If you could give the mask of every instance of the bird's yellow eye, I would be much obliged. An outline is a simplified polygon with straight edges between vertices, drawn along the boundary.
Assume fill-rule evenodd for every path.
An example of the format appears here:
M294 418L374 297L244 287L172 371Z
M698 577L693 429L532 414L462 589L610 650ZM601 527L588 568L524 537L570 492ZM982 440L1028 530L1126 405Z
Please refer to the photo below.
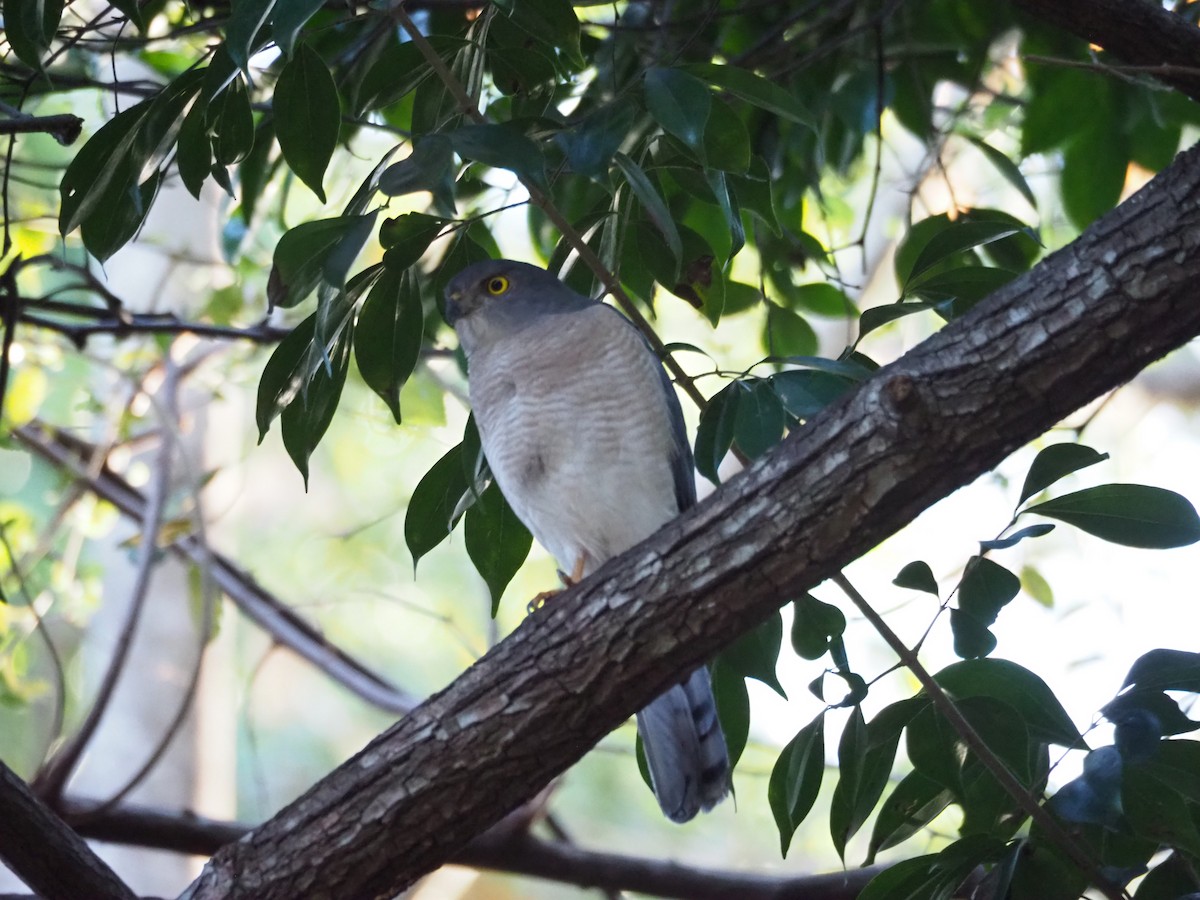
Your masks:
M500 295L505 293L509 288L509 280L503 276L497 275L488 279L486 283L486 290L493 295Z

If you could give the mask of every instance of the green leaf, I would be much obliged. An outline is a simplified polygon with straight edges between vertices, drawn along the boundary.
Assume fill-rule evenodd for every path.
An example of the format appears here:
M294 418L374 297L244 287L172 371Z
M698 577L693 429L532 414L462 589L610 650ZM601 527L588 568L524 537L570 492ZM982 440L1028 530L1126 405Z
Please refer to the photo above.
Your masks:
M937 597L939 593L937 581L930 567L924 561L914 561L904 566L900 571L892 583L899 587L925 592Z
M1175 690L1200 693L1200 653L1169 649L1154 649L1141 656L1130 669L1122 685L1122 690L1135 685L1142 689Z
M249 58L259 45L255 38L268 20L277 0L234 0L225 33L225 49L236 67L245 71Z
M745 233L736 197L724 172L715 169L705 168L705 178L721 210L730 233L730 248L727 261L735 256L745 244Z
M1064 477L1075 472L1110 458L1107 453L1100 453L1085 445L1073 443L1061 443L1045 447L1038 453L1030 467L1022 488L1018 503L1022 503Z
M282 437L285 448L302 475L307 489L309 475L308 460L332 421L348 373L352 328L346 327L337 334L328 348L321 348L326 365L309 366L311 372L301 385L299 393L283 410L280 416Z
M224 167L242 161L253 147L255 126L248 92L244 81L240 77L234 79L222 93L208 106L207 123L215 133L212 144L216 161Z
M822 602L808 593L793 603L794 616L791 631L791 643L797 654L806 659L817 660L828 651L835 640L840 639L846 628L846 619L844 613L835 606Z
M705 156L709 166L727 173L742 174L748 170L751 160L751 148L749 134L741 118L723 101L714 97L711 101L709 117L704 133Z
M769 353L774 356L806 356L814 354L818 348L818 340L815 332L806 320L794 312L767 300L766 341Z
M859 332L857 341L861 341L869 333L893 321L912 314L938 308L937 304L922 302L902 302L872 307L862 312L859 319Z
M613 158L625 177L627 183L647 214L666 242L671 253L677 270L683 255L682 241L675 223L666 204L640 166L625 154L617 152Z
M207 131L206 116L206 107L198 101L192 107L184 118L178 136L176 162L181 181L192 196L199 199L201 189L210 172L213 160L212 143Z
M944 888L945 876L938 873L934 867L936 855L930 854L907 859L890 866L874 877L858 895L857 900L942 900L944 895L936 892Z
M316 318L315 313L302 321L282 340L272 353L260 377L257 395L256 421L259 432L259 444L263 440L273 419L294 399L301 386L301 379L298 373L301 361L306 357L315 332Z
M739 382L743 387L743 395L738 402L734 422L734 441L745 456L752 460L757 458L773 448L782 439L785 422L784 410L779 398L769 381L759 379L751 383Z
M1134 895L1137 900L1180 900L1194 895L1200 888L1200 881L1197 881L1192 864L1178 852L1173 852L1162 862L1153 868L1140 883Z
M60 186L59 233L65 236L81 224L111 191L115 196L127 190L136 174L132 165L132 149L140 124L151 108L153 101L146 100L113 117L85 143L65 170Z
M590 115L573 128L558 133L555 139L562 148L572 169L576 172L587 177L599 179L607 173L609 161L614 159L631 128L635 117L635 110L631 105L617 102L603 107Z
M725 665L719 662L712 666L712 686L718 714L718 718L722 726L731 768L735 767L743 752L748 739L750 715L749 699L745 679Z
M419 560L447 537L457 521L454 516L463 497L472 488L467 473L467 465L474 466L474 459L464 460L464 442L453 447L437 461L423 477L414 490L406 511L404 527L406 544L413 558L414 571Z
M956 700L984 696L1003 702L1017 711L1022 717L1033 736L1048 742L1070 747L1084 747L1082 738L1054 693L1038 675L1010 661L995 658L966 660L955 663L943 669L935 675L935 681Z
M818 796L825 769L824 730L824 712L800 731L782 750L772 770L768 785L768 801L780 835L781 855L785 857L796 829L808 815Z
M988 160L996 169L1022 196L1033 208L1037 208L1036 198L1019 168L1011 159L1000 151L978 138L966 136L967 140L983 153Z
M1043 523L1021 529L1003 538L980 541L981 552L985 552L1010 548L1025 539L1043 536L1054 530L1055 526L1047 523Z
M710 112L712 96L708 88L702 81L678 69L650 68L644 76L644 88L647 107L663 130L677 138L693 151L702 164L706 164L704 140L705 130Z
M864 864L873 864L877 853L898 845L930 824L953 800L953 792L916 770L903 777L882 805L873 827L867 858Z
M361 235L365 221L374 219L373 213L360 216L343 216L302 223L286 232L277 243L273 258L273 265L268 284L268 299L271 306L289 308L298 304L311 294L320 282L328 260L338 247L351 238L358 241L359 249L367 238Z
M695 460L697 470L715 484L720 484L718 469L733 443L739 404L748 391L741 383L734 381L710 398L700 416L695 442Z
M1128 767L1121 784L1121 803L1126 820L1134 833L1155 843L1177 848L1194 857L1200 854L1200 834L1188 804L1172 785L1165 784L1137 767Z
M775 670L782 642L782 616L777 611L767 621L746 633L721 653L718 659L732 671L743 677L755 678L773 689L786 700L787 696L777 677Z
M324 4L324 0L288 0L279 6L273 18L272 27L272 36L279 49L287 56L291 56L299 32L307 22Z
M82 224L81 236L87 249L97 260L104 262L129 241L137 232L144 222L159 188L162 176L161 171L156 171L142 184L129 183L122 193L106 195L106 203L94 211Z
M1018 577L1002 566L984 557L976 556L969 561L965 575L960 585L958 608L950 612L955 652L965 658L986 656L995 648L996 640L989 630L1002 608L1014 599L1021 589Z
M768 380L788 413L800 420L810 419L853 387L856 382L840 375L823 371L801 370L789 370L770 376Z
M984 221L958 222L931 236L917 254L911 269L900 282L907 293L910 285L915 286L920 276L953 255L1022 232L1022 225L1008 221Z
M562 51L568 62L576 69L581 69L586 65L580 50L580 24L569 0L494 0L495 5L508 14L511 22L539 41L557 48Z
M787 295L787 300L819 315L831 317L847 317L857 314L857 308L844 291L825 281L798 285Z
M390 166L381 173L378 186L380 191L387 196L397 196L417 191L430 191L433 195L435 209L444 215L453 216L455 211L453 146L449 138L441 134L428 134L416 139L412 153L406 158Z
M446 224L445 220L419 213L410 213L385 220L381 226L379 238L381 245L385 248L384 261L388 267L399 270L406 269L418 262Z
M284 159L295 174L324 202L323 177L338 141L340 126L341 110L336 87L328 69L319 54L303 43L283 67L275 88L273 104L276 135Z
M463 158L479 162L485 165L509 170L543 190L547 187L544 156L541 147L513 124L503 124L467 125L450 132L448 136L456 153Z
M699 63L683 67L683 71L694 76L755 106L816 131L815 120L810 112L789 92L775 83L748 70L734 66L711 63Z
M4 33L11 48L18 58L33 70L42 70L42 58L49 49L50 43L56 34L64 6L63 0L4 0L3 7Z
M1123 134L1115 130L1108 121L1096 125L1070 142L1064 151L1060 183L1064 209L1074 225L1081 229L1114 207L1118 201L1125 182L1130 158L1128 143Z
M880 795L873 790L878 785L880 793L888 775L885 771L882 783L878 777L879 758L868 759L868 734L861 707L855 705L845 726L838 748L839 778L832 797L830 812L830 830L835 849L841 859L845 860L845 848L848 840L859 830ZM890 760L885 768L890 772Z
M526 559L532 543L532 536L508 505L497 484L493 482L465 513L464 540L468 554L477 571L487 585L491 596L491 614L495 618L504 590Z
M1138 548L1165 549L1186 546L1200 540L1200 519L1190 501L1175 492L1155 487L1133 484L1107 484L1075 492L1026 508L1022 513L1031 512L1071 524L1094 536L1115 543Z
M419 285L410 271L386 268L368 295L359 315L354 349L356 363L365 383L385 401L397 424L401 424L400 390L414 369L420 353L424 323Z

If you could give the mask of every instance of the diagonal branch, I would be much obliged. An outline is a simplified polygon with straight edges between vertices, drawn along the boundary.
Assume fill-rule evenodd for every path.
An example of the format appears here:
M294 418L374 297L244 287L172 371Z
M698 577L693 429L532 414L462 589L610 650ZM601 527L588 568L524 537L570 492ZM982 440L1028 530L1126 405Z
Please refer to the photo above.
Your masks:
M1079 238L878 373L700 504L530 618L446 689L427 701L269 821L215 855L184 898L289 898L299 882L313 895L328 890L358 897L389 897L445 861L587 751L598 740L675 680L802 591L811 588L907 524L921 511L1000 463L1009 453L1200 332L1194 285L1200 277L1200 149L1193 149Z
M256 582L224 555L208 547L194 534L168 544L167 549L178 557L194 565L207 567L215 586L233 601L240 611L271 635L274 640L306 659L359 697L388 712L403 714L419 703L418 698L400 689L325 639L319 631ZM13 436L40 457L63 471L136 522L145 523L148 502L143 494L106 466L97 473L90 471L88 462L95 452L94 446L63 432L35 423L14 428Z

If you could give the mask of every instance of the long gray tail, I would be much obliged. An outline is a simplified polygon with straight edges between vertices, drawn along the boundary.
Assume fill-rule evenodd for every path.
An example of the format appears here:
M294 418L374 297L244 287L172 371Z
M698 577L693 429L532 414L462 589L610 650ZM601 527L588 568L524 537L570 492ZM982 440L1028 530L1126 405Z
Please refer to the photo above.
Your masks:
M701 810L708 811L728 793L730 780L729 761L724 737L718 718L709 672L703 665L692 673L685 682L670 689L637 714L637 721L655 795L664 814L674 822L682 823L691 819Z

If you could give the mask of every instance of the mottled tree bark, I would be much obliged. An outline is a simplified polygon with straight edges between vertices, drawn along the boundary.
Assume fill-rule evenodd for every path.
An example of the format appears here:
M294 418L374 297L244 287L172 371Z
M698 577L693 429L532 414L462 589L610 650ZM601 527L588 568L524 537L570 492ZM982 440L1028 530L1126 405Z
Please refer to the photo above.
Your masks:
M528 619L469 670L248 837L219 851L185 898L307 898L388 897L434 868L573 762L668 684L787 602L893 534L930 505L981 475L1072 411L1129 379L1142 368L1200 332L1200 151L1192 150L1083 235L872 378L694 509Z

